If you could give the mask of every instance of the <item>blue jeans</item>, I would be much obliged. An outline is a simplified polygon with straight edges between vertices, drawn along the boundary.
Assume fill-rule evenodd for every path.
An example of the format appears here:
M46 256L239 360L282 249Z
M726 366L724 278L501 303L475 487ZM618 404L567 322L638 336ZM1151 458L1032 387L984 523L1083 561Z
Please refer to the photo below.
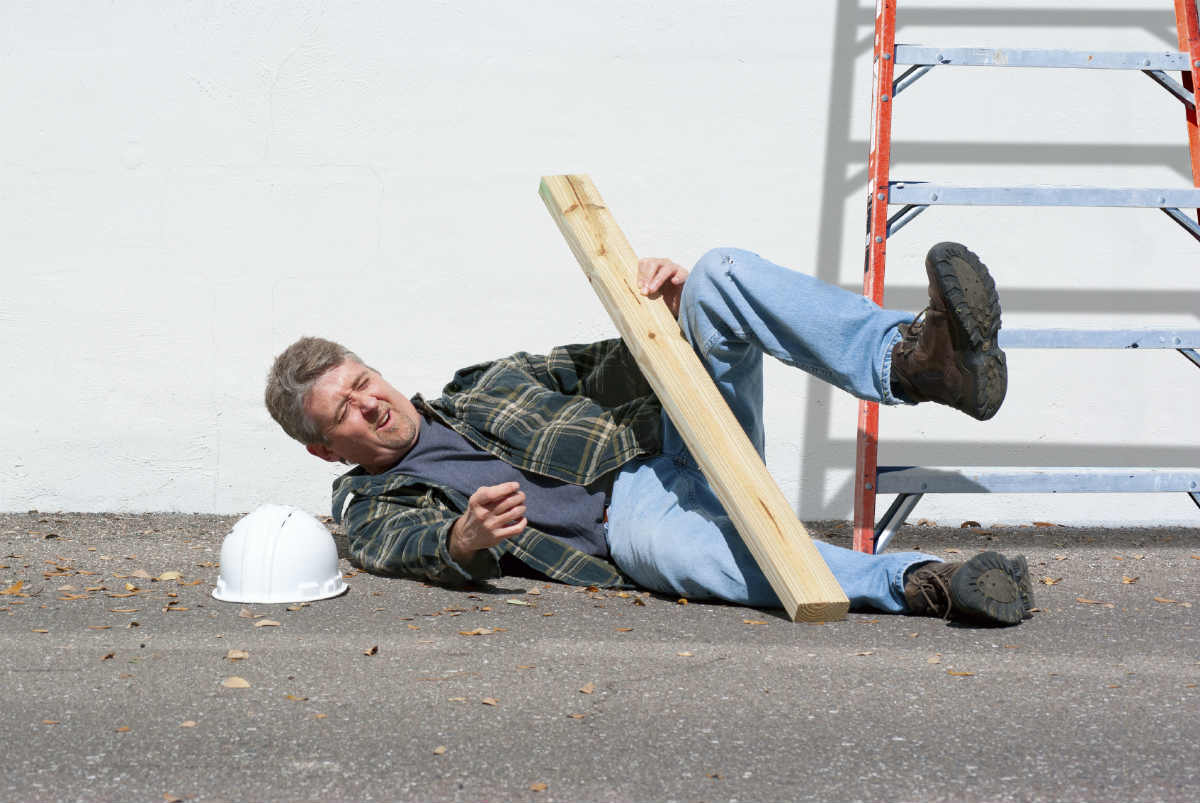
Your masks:
M744 250L724 248L708 252L695 266L683 290L679 324L759 454L764 452L762 356L764 352L861 398L888 404L899 403L890 389L891 350L901 336L898 326L914 319L911 314L885 310L864 297L782 267ZM615 478L609 511L609 546L614 562L639 584L654 590L695 599L713 598L758 607L780 607L780 602L669 419L664 413L663 449L659 455L627 463ZM907 568L938 557L914 552L871 555L816 541L817 548L854 608L904 612L903 577Z

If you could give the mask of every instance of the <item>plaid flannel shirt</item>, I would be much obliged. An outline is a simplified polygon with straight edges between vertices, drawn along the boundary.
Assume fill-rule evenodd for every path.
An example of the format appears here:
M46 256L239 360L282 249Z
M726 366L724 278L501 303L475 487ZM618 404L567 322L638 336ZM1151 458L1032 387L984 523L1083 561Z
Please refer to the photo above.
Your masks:
M443 395L427 402L419 395L413 397L414 406L458 432L474 445L523 470L581 485L611 481L611 472L632 459L659 451L661 439L661 407L622 340L616 339L590 344L557 347L544 356L523 353L460 370L443 390ZM479 551L467 565L459 565L449 555L448 540L453 522L466 510L468 498L452 488L395 472L371 475L359 467L339 477L333 484L333 517L346 523L351 558L371 573L413 577L451 586L500 576L500 558L507 553L552 579L571 584L626 588L633 585L611 562L591 556L531 527L489 549Z

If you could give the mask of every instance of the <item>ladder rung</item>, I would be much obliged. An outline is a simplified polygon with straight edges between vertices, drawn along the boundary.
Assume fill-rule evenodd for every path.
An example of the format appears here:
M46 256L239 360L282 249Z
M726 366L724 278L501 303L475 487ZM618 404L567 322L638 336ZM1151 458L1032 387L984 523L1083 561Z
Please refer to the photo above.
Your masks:
M896 44L894 54L895 64L1046 68L1119 69L1132 70L1190 70L1188 53L1174 51L1137 52L1083 51L1057 49L965 48L961 47L947 48Z
M960 186L908 181L889 181L889 204L939 205L1116 207L1185 208L1200 208L1200 188L1177 189L1046 186Z
M1123 330L1077 330L1055 328L1051 329L1002 329L999 334L999 344L1004 348L1027 349L1059 348L1064 349L1167 349L1200 348L1200 330L1127 329Z
M1067 493L1090 492L1194 492L1200 490L1200 468L1002 468L878 466L877 487L879 493Z

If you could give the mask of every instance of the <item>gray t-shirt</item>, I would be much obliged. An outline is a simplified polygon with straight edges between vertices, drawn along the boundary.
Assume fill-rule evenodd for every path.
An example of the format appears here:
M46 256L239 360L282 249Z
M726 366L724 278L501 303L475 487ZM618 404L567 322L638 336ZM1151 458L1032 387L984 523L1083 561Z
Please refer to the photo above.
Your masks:
M605 490L581 486L523 471L476 447L455 431L435 420L422 417L417 442L403 458L389 470L448 486L469 497L479 488L513 481L518 482L526 497L527 518L529 525L588 554L604 558L609 556L604 519L607 501Z

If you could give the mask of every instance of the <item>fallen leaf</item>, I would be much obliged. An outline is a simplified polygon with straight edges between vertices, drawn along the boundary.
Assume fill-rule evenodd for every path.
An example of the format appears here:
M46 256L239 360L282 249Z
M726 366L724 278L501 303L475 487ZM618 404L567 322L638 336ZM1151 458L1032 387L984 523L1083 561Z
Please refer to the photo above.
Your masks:
M152 575L143 569L137 569L130 573L128 576L137 578L142 579L153 579Z
M529 602L517 599L507 599L506 602L511 605L532 607L533 604Z
M960 554L961 552L962 551L956 548L949 548L943 551L947 552L945 553L954 554Z
M1032 526L1039 527L1055 527L1061 526L1050 522L1042 521L1034 521Z
M444 745L440 745L436 747L432 751L434 755L444 755L447 751L447 747Z
M159 575L156 579L159 581L180 580L182 577L181 573L177 571L168 571Z
M95 630L104 630L109 629L112 627L109 625L89 625L88 628Z
M942 660L939 655L935 655L926 659L928 664L939 664Z
M113 608L109 611L120 613L131 613L136 612L140 609L126 608Z
M547 790L548 786L547 783L537 782L531 784L529 788L532 791L539 792Z
M1132 577L1126 576L1122 576L1122 584L1135 584L1140 578L1137 576Z
M1106 604L1102 601L1080 597L1077 597L1076 600L1079 603L1086 604L1103 605Z
M588 682L582 687L577 690L581 693L590 695L594 693L596 687L593 682Z
M251 684L246 680L238 676L231 676L222 681L222 686L233 689L250 688Z
M44 719L41 723L48 725L52 725L61 724L61 722L56 720Z
M1124 557L1120 555L1113 555L1112 557L1114 560L1123 561Z
M249 654L248 651L237 649L230 649L224 657L229 660L233 661L238 660L244 660L249 658Z
M318 714L314 714L314 719L322 719L327 718L327 714L321 713L316 713Z
M530 588L525 593L529 595L540 595L543 593L537 588Z
M960 677L973 676L975 673L968 671L958 671L947 669L946 673L951 676Z
M572 713L567 715L568 718L576 719L577 720L585 718L585 715L581 713Z
M1179 602L1178 600L1174 599L1167 598L1159 596L1156 596L1153 598L1155 602L1166 604L1175 604Z
M239 610L238 615L241 618L257 618L256 615L249 609L244 607ZM264 615L258 615L261 616L266 616Z
M375 645L363 651L363 654L367 656L373 656L377 654L379 650L379 646Z
M855 653L855 656L869 656L874 654L874 651L861 651Z
M420 627L416 625L410 624L405 625L408 629L415 630L420 630Z
M187 720L180 723L180 727L191 728L196 727L197 725L196 721L192 720Z
M48 629L34 628L31 632L45 634L49 632Z
M19 593L24 584L24 580L19 580L7 588L0 591L0 595L15 595Z
M498 706L499 702L498 698L486 697L487 698L482 698L481 703L485 705L492 706Z
M982 525L977 521L972 520L963 521L960 525L960 528L980 528Z
M689 601L685 598L681 598L677 599L677 604L680 605L685 605L689 604Z
M177 585L184 586L194 586L199 584L203 582L203 578L197 578L193 580L186 582L180 581Z
M618 632L630 632L635 629L631 627L619 627L614 629Z
M527 670L536 668L536 665L517 665L517 669Z
M1044 576L1038 581L1041 583L1048 586L1058 584L1063 579L1062 577L1054 578L1048 576Z
M292 701L303 702L308 700L309 698L305 696L299 696L291 694L286 694L284 698Z
M115 732L121 733L128 732L132 729L127 726L121 726L116 728L115 727Z
M498 628L479 628L469 631L458 631L460 635L467 636L477 636L493 634L499 630Z
M103 661L111 659L115 657L115 652L110 652L102 656L100 660Z
M766 625L767 621L763 620L749 619L743 619L743 623L749 625Z
M467 697L449 697L447 701L458 702L467 702Z
M682 652L677 652L677 656L682 657L693 657L693 653L689 651L684 651Z
M163 797L166 803L184 803L183 798L177 796L171 793L164 793Z
M254 627L259 628L259 627L274 626L280 626L281 623L277 621L269 619L262 619L254 623Z
M125 593L114 592L106 595L111 598L126 598L135 596L133 592Z
M632 600L632 604L636 606L646 606L645 600L639 597Z

